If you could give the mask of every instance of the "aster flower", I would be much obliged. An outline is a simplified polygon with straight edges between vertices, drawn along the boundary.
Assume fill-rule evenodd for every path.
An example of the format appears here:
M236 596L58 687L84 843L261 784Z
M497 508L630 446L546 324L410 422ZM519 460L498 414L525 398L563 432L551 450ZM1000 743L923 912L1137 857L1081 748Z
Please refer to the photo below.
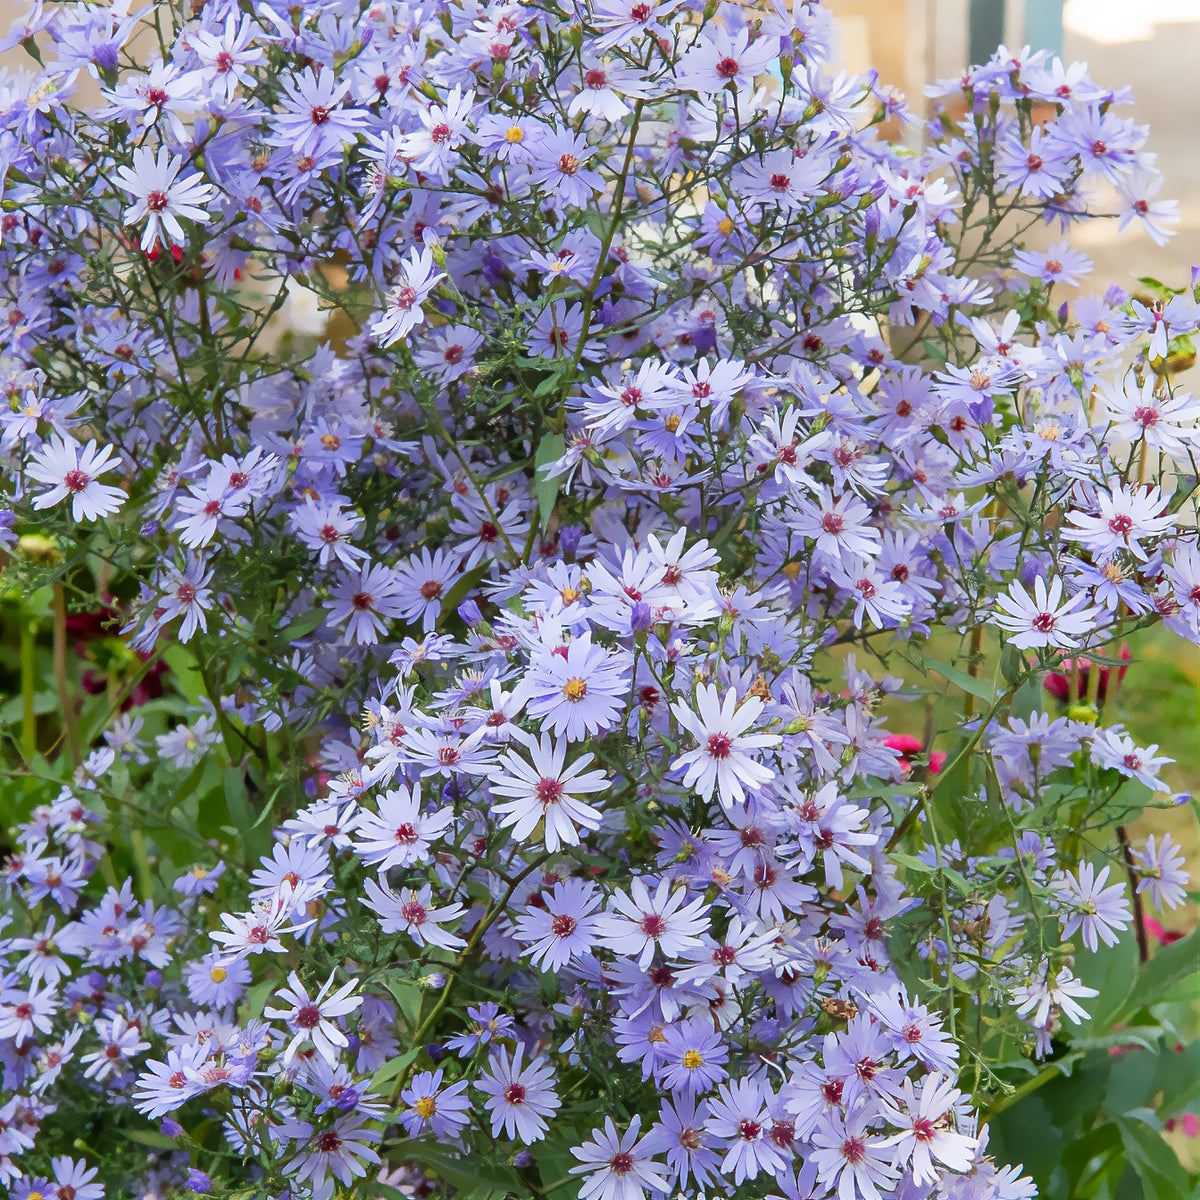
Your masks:
M934 1160L955 1172L968 1172L973 1164L976 1140L956 1131L953 1124L953 1109L961 1094L948 1079L929 1074L915 1086L910 1078L901 1081L902 1105L885 1103L882 1110L888 1121L899 1128L899 1132L883 1139L881 1146L896 1146L894 1166L911 1168L916 1183L929 1185L937 1182L941 1173Z
M337 973L333 971L314 996L310 995L293 970L288 977L288 986L275 993L288 1007L264 1009L264 1016L285 1021L293 1031L293 1036L284 1051L284 1062L291 1062L303 1042L310 1040L325 1062L336 1063L342 1050L348 1046L348 1040L337 1020L355 1011L362 1004L362 997L352 995L357 985L353 979L330 994Z
M583 136L567 130L548 129L531 149L531 183L548 196L557 199L565 208L580 208L589 204L594 194L602 189L600 175L588 168L593 152Z
M50 1034L54 1016L59 1007L56 984L52 982L40 988L35 984L28 988L8 987L0 989L0 1038L7 1039L17 1044L33 1039L37 1033Z
M221 913L221 921L227 928L211 932L211 938L226 947L226 953L238 957L266 952L279 953L285 948L281 939L282 934L300 932L313 922L309 918L294 924L292 914L297 894L289 887L274 898L256 902L251 912L243 915Z
M718 1184L721 1158L725 1143L707 1128L709 1109L706 1101L675 1097L663 1100L656 1123L646 1137L652 1138L657 1153L665 1154L673 1182L684 1187L690 1179L699 1188Z
M1158 487L1128 488L1119 484L1109 491L1097 491L1094 502L1095 514L1071 511L1067 519L1074 528L1064 531L1064 536L1082 543L1096 556L1107 558L1119 552L1127 552L1140 561L1146 561L1148 554L1141 544L1141 539L1161 537L1176 525L1176 518L1164 514L1167 503Z
M1137 886L1137 894L1148 893L1155 908L1160 910L1176 908L1184 902L1191 877L1186 867L1187 860L1168 832L1158 841L1155 834L1148 836L1144 849L1132 851L1140 876Z
M722 701L715 685L701 683L696 692L694 710L681 700L671 707L676 720L698 743L697 747L676 758L671 765L672 770L685 769L683 786L696 789L707 801L718 791L721 802L727 806L745 802L747 788L756 791L775 776L773 769L757 760L750 752L781 744L782 738L778 734L746 733L761 718L765 705L759 696L746 696L739 704L735 690L729 689Z
M332 605L328 610L328 619L333 625L347 624L347 636L353 641L363 645L374 645L386 630L386 621L401 616L400 585L395 572L383 564L364 564L360 570L343 576L341 581L331 592Z
M207 1047L197 1042L189 1042L168 1049L165 1061L149 1061L144 1071L139 1075L134 1096L136 1110L151 1119L156 1120L179 1107L199 1091L189 1077L189 1073L199 1069L208 1057Z
M49 486L50 490L41 493L34 498L33 507L40 510L49 507L70 496L73 520L94 520L117 511L125 501L125 494L117 487L100 483L98 476L119 466L112 445L99 449L94 439L82 447L67 435L61 434L52 437L32 458L26 472L31 479Z
M770 1119L767 1101L760 1084L751 1078L724 1083L709 1105L710 1113L705 1128L719 1138L725 1139L728 1147L720 1169L736 1185L755 1178L763 1171L774 1174L786 1164L778 1148L768 1136Z
M386 933L406 932L419 945L431 945L450 950L457 950L466 945L465 940L441 926L458 920L466 911L460 903L434 907L432 896L432 885L426 884L419 889L406 888L397 894L384 883L369 879L363 884L366 895L364 902L379 918L381 930Z
M444 599L460 569L458 557L443 548L432 552L425 548L397 568L396 581L398 585L397 603L405 620L416 623L419 619L423 632L428 633L433 630L442 611Z
M628 686L624 658L592 644L590 632L571 641L563 650L536 655L516 690L529 716L541 720L548 731L572 741L579 741L615 724L622 711Z
M297 75L282 78L282 109L272 115L274 131L270 142L298 155L316 159L354 139L358 131L368 121L368 114L359 108L341 107L349 92L349 81L338 79L334 71L306 69Z
M470 1058L479 1047L491 1044L497 1039L511 1036L514 1028L513 1018L502 1011L495 1002L487 1002L479 1006L467 1008L467 1018L470 1023L466 1032L450 1039L446 1044L448 1049L454 1051L464 1058Z
M412 788L402 787L389 790L377 798L377 813L364 812L359 818L355 832L355 853L368 865L376 867L382 872L397 866L404 866L428 861L431 844L438 840L455 819L453 809L449 807L438 808L432 812L423 812L419 786L414 784Z
M286 1168L291 1177L302 1183L308 1182L311 1186L313 1200L330 1200L334 1192L334 1178L348 1185L352 1180L366 1176L367 1164L378 1166L381 1158L371 1146L381 1140L382 1132L377 1126L368 1126L366 1116L354 1114L336 1119L331 1126L318 1130L301 1122L286 1124L280 1130L300 1143L301 1149L287 1161Z
M600 918L594 915L602 903L602 897L594 885L584 880L568 879L556 884L548 893L542 892L540 906L528 906L517 917L516 938L531 947L530 960L534 965L551 972L558 972L570 961L590 952L597 940Z
M490 1117L493 1137L498 1137L503 1129L506 1136L526 1146L542 1139L548 1127L545 1119L554 1115L561 1103L553 1086L556 1071L547 1059L534 1059L524 1063L524 1046L518 1045L514 1054L499 1049L491 1058L486 1069L474 1086L489 1098L484 1102Z
M1077 929L1081 929L1084 943L1093 953L1097 948L1097 938L1109 946L1117 942L1119 932L1127 927L1131 919L1124 884L1120 882L1105 886L1111 869L1106 865L1097 873L1091 863L1080 863L1075 874L1063 873L1052 885L1064 907L1063 938L1069 938Z
M601 943L620 954L637 957L638 965L644 970L652 960L658 946L668 959L702 944L702 934L707 931L709 923L703 896L687 902L686 888L673 888L669 880L660 880L653 896L641 877L632 880L628 894L619 890L613 895L607 912L600 922Z
M664 1042L661 1066L657 1073L657 1080L673 1092L691 1096L706 1092L726 1078L729 1050L722 1037L712 1029L711 1023L707 1021L690 1020L663 1027Z
M1026 1017L1034 1027L1042 1027L1048 1024L1053 1014L1060 1012L1076 1024L1087 1018L1087 1012L1077 1003L1077 999L1094 997L1099 994L1097 990L1086 986L1072 974L1070 967L1062 967L1052 981L1048 976L1048 963L1043 963L1039 975L1032 983L1020 985L1013 989L1012 1000L1019 1015Z
M1035 579L1033 596L1015 579L1006 593L997 598L999 611L991 616L990 621L1013 635L1008 641L1019 649L1050 647L1070 649L1085 643L1096 627L1096 610L1084 606L1088 595L1082 591L1064 601L1062 579L1055 576L1047 589L1045 578L1039 576Z
M836 1186L840 1200L883 1200L883 1192L891 1189L897 1181L898 1173L892 1164L893 1154L880 1138L873 1136L870 1130L871 1109L867 1107L848 1114L845 1119L835 1116L817 1126L811 1135L812 1151L808 1160L816 1164L819 1181L831 1190Z
M553 854L563 845L578 845L580 828L589 831L599 828L602 813L579 799L581 795L605 791L610 784L604 771L584 771L594 756L586 753L566 766L566 742L556 742L545 734L538 743L530 743L528 748L532 763L514 751L506 752L499 761L500 775L491 780L490 787L494 794L512 799L495 806L495 812L501 815L501 827L512 828L515 836L524 842L540 825L545 848Z
M408 1087L403 1090L400 1097L406 1108L399 1113L398 1119L410 1137L417 1137L428 1130L438 1139L453 1140L469 1120L470 1100L465 1094L468 1084L465 1079L442 1088L444 1071L439 1069L434 1072L421 1072L413 1077Z
M768 65L778 55L778 43L769 37L760 37L751 42L749 26L733 31L717 24L704 28L695 47L684 55L679 64L679 86L707 95L720 91L732 81L739 90L753 85L755 75L765 71Z
M321 502L306 496L302 505L289 513L288 519L302 542L311 549L318 550L318 564L325 567L334 559L344 567L356 567L366 556L366 552L350 544L347 539L362 525L363 519L357 512L346 512L338 498Z
M1190 450L1194 450L1200 437L1197 425L1200 420L1200 400L1180 388L1166 394L1159 394L1161 386L1153 376L1140 386L1131 373L1119 386L1102 385L1101 390L1111 420L1110 437L1137 445L1143 439L1150 450L1159 451L1174 458L1185 458ZM1159 349L1161 356L1166 354L1165 336Z
M1160 774L1162 768L1175 760L1168 757L1157 755L1158 746L1138 747L1122 726L1114 725L1097 732L1091 743L1090 755L1094 763L1104 768L1114 769L1126 776L1137 780L1155 792L1164 792L1168 789Z
M436 269L431 251L424 247L412 249L401 264L400 277L389 293L384 311L369 325L371 336L385 347L405 337L424 320L422 305L446 273Z
M845 555L870 561L879 555L881 540L880 532L867 523L871 516L870 508L850 493L835 497L829 487L824 487L815 502L803 497L798 499L796 508L790 515L791 526L798 533L815 541L816 550L838 560Z
M157 156L150 147L141 146L133 151L132 166L118 168L115 175L122 188L136 197L134 203L125 210L124 221L133 225L146 216L148 222L140 240L142 249L149 252L163 236L181 244L187 240L180 218L206 223L211 216L202 206L215 198L217 190L197 171L181 175L184 165L183 160L170 154L165 147L159 147Z
M592 1139L572 1149L572 1154L581 1161L570 1169L571 1175L586 1175L579 1192L581 1200L643 1200L646 1191L661 1192L667 1190L668 1182L663 1167L651 1158L655 1152L654 1141L649 1134L639 1139L642 1118L636 1113L624 1133L619 1133L610 1116L606 1118L603 1132L594 1129Z
M212 594L208 586L212 578L212 570L206 570L207 562L202 558L189 556L183 569L171 566L156 582L161 594L156 619L161 623L169 622L179 616L184 617L178 632L179 641L187 643L197 631L204 632L208 629L206 613L212 606Z

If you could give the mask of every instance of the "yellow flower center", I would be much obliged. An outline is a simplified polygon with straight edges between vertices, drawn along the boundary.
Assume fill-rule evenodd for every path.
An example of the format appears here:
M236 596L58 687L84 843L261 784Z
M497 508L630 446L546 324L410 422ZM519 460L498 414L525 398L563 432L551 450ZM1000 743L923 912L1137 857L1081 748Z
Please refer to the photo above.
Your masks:
M513 125L506 131L505 140L510 144L516 144L522 142L525 137L523 129L519 126Z
M422 1097L416 1101L414 1107L416 1111L422 1118L427 1119L436 1113L436 1100L432 1097Z
M578 677L573 677L566 682L562 689L563 694L567 700L573 703L581 701L587 694L588 688L585 680Z
M223 983L227 977L227 970L220 966L215 966L210 971L210 979L215 983Z
M730 217L726 216L719 221L717 227L723 235L727 236L734 230L734 222Z
M684 1055L682 1059L682 1063L684 1067L690 1070L696 1069L703 1065L704 1060L701 1054L695 1050L688 1050Z

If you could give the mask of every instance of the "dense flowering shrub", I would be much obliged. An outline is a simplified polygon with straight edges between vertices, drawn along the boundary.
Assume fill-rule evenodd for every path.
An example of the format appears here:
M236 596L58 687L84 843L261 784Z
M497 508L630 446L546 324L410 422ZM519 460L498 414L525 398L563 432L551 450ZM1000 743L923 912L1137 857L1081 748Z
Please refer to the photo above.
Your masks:
M8 33L32 67L3 81L0 126L4 603L19 640L6 723L9 922L0 935L0 1177L12 1197L398 1195L1022 1200L1038 1190L1016 1163L1045 1144L989 1143L990 1128L1076 1070L1071 1153L1029 1165L1047 1195L1183 1195L1192 1185L1154 1124L1186 1111L1195 1056L1168 1015L1193 942L1151 951L1149 911L1181 903L1189 872L1170 837L1131 842L1124 824L1165 791L1162 758L1110 719L1123 640L1155 622L1200 642L1196 496L1200 403L1174 384L1200 320L1196 290L1062 298L1091 265L1065 243L1029 250L1026 233L1109 216L1163 240L1173 213L1125 100L1044 54L1005 52L940 88L927 124L872 79L831 74L832 19L821 5L647 2L207 4L141 9L39 4ZM320 345L289 322L306 295L331 317Z

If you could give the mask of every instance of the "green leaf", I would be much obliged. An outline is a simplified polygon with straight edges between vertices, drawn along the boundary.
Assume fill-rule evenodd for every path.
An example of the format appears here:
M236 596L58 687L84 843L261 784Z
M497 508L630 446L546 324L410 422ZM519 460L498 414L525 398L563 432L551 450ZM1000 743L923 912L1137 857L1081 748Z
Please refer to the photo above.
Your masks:
M1124 1018L1168 996L1177 984L1194 979L1200 957L1200 931L1193 930L1190 934L1176 942L1160 946L1149 961L1142 965L1119 1013Z
M157 1149L165 1149L174 1150L178 1148L178 1144L159 1132L148 1130L123 1130L119 1131L129 1139L140 1144Z
M224 772L223 787L228 813L234 827L243 835L255 825L255 815L250 805L243 771L239 767L231 766Z
M196 665L196 661L192 653L181 644L173 643L164 650L161 656L171 669L176 687L183 693L190 705L195 705L204 691L203 679Z
M422 997L423 993L420 985L416 980L396 972L386 972L382 979L384 985L396 1000L406 1018L414 1025L419 1023Z
M381 1091L383 1085L402 1073L421 1053L422 1047L415 1047L401 1055L388 1061L375 1072L370 1081L369 1089L373 1091Z
M1159 1133L1131 1114L1115 1116L1127 1158L1142 1183L1145 1200L1179 1200L1190 1193L1188 1177L1174 1151Z
M994 699L994 690L989 684L943 661L921 656L918 665L932 670L960 689L990 704Z
M539 442L535 458L535 474L534 491L537 501L542 530L546 528L560 489L562 478L546 479L543 472L543 467L561 458L565 450L565 440L562 434L548 434Z
M477 1157L471 1160L456 1158L438 1147L416 1140L402 1140L392 1145L390 1156L395 1161L413 1160L436 1178L449 1184L474 1200L496 1200L511 1191L521 1194L524 1190L514 1170L480 1161Z

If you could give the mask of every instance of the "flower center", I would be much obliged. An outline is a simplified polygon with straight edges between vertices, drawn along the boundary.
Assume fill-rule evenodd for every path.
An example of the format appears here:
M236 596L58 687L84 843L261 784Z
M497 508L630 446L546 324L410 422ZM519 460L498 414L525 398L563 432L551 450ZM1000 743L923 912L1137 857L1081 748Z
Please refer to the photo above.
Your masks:
M575 931L577 924L574 918L567 914L559 914L553 917L551 928L554 935L561 938L569 936Z
M612 1157L610 1161L610 1167L613 1173L617 1175L624 1175L633 1170L634 1164L634 1160L631 1154L624 1152L620 1152Z
M682 1058L682 1065L689 1070L694 1070L703 1065L704 1061L703 1056L697 1051L693 1049L685 1052Z
M586 681L579 677L571 677L562 687L562 693L569 702L576 703L584 699L588 692L588 686Z
M732 744L731 738L726 733L714 733L707 738L706 751L712 757L718 759L726 759L730 756Z
M644 914L640 926L646 936L653 939L658 939L666 932L667 924L663 916L656 914Z
M509 1104L516 1105L524 1104L526 1097L526 1089L521 1083L511 1083L505 1089L503 1094L505 1099Z
M319 1006L311 1003L300 1008L297 1014L296 1021L301 1028L312 1029L320 1023L321 1017Z
M85 490L88 486L90 482L90 476L85 472L78 470L71 470L65 473L63 481L65 486L70 492L79 493Z
M561 783L557 779L542 778L536 786L536 794L539 801L544 805L549 805L560 801L563 790Z

